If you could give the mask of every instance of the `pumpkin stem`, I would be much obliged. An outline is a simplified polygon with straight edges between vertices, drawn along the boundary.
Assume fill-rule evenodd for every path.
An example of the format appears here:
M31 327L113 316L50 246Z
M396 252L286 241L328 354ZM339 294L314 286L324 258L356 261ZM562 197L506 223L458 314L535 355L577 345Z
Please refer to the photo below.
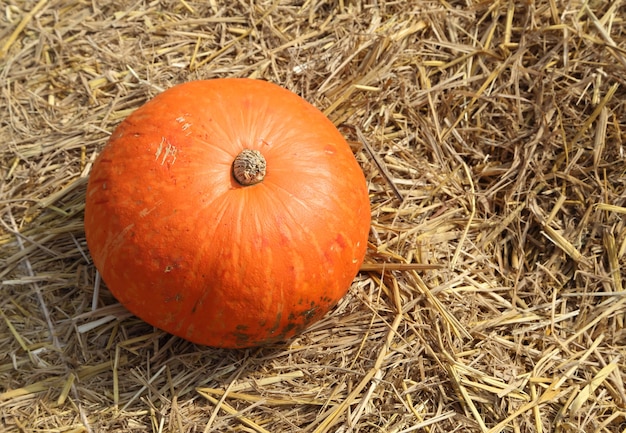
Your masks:
M250 186L259 183L264 179L266 172L266 161L260 151L248 149L244 149L235 159L233 163L233 174L238 183L244 186Z

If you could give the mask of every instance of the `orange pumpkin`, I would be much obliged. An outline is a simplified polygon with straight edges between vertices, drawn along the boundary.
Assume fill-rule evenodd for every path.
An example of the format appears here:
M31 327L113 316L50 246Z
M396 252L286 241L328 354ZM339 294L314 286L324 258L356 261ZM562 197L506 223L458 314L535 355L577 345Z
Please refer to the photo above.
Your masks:
M88 184L85 211L85 228L87 243L95 265L114 296L135 315L158 328L197 343L215 347L242 348L283 340L296 335L331 309L346 294L364 258L370 222L370 206L364 175L342 135L320 111L298 96L272 83L249 79L216 79L190 82L173 87L143 105L120 124L93 165Z

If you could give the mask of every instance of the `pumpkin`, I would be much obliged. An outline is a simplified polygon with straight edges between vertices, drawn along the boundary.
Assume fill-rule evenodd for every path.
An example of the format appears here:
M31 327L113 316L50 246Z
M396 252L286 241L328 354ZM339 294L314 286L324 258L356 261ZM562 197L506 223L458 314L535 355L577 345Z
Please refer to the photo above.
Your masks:
M84 220L87 244L94 263L110 291L128 310L151 325L198 344L228 348L242 348L287 340L323 316L346 294L364 259L370 223L370 206L365 178L347 142L323 113L297 95L277 85L259 80L233 78L193 81L171 87L137 109L117 127L93 165L88 182Z

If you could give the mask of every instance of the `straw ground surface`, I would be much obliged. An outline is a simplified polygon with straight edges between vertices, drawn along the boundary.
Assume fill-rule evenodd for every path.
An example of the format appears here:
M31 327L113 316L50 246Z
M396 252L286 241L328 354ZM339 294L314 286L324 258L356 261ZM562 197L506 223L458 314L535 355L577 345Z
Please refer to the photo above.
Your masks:
M4 0L0 20L0 432L431 432L617 432L626 430L626 302L623 271L626 260L626 26L625 1L319 0L198 0L124 1ZM152 328L123 310L98 278L87 251L82 224L85 188L92 162L117 124L128 114L163 89L184 81L224 76L253 77L279 83L321 108L348 138L368 180L373 217L367 260L349 293L329 315L293 341L254 350L230 351L196 346Z

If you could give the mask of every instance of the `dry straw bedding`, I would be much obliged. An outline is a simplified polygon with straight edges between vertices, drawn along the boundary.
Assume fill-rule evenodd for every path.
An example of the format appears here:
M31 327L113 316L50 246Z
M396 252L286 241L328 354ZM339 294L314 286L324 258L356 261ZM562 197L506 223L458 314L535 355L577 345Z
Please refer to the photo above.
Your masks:
M621 0L453 1L192 0L124 1L4 0L0 20L0 287L0 431L19 432L413 432L617 432L626 429L626 355L624 269L626 250L626 109L626 5ZM98 279L86 249L82 223L85 187L92 162L119 121L162 89L187 80L224 76L256 77L276 82L305 97L325 112L348 137L368 180L373 217L367 261L346 298L322 321L295 340L256 350L229 351L196 346L149 327L119 306Z

